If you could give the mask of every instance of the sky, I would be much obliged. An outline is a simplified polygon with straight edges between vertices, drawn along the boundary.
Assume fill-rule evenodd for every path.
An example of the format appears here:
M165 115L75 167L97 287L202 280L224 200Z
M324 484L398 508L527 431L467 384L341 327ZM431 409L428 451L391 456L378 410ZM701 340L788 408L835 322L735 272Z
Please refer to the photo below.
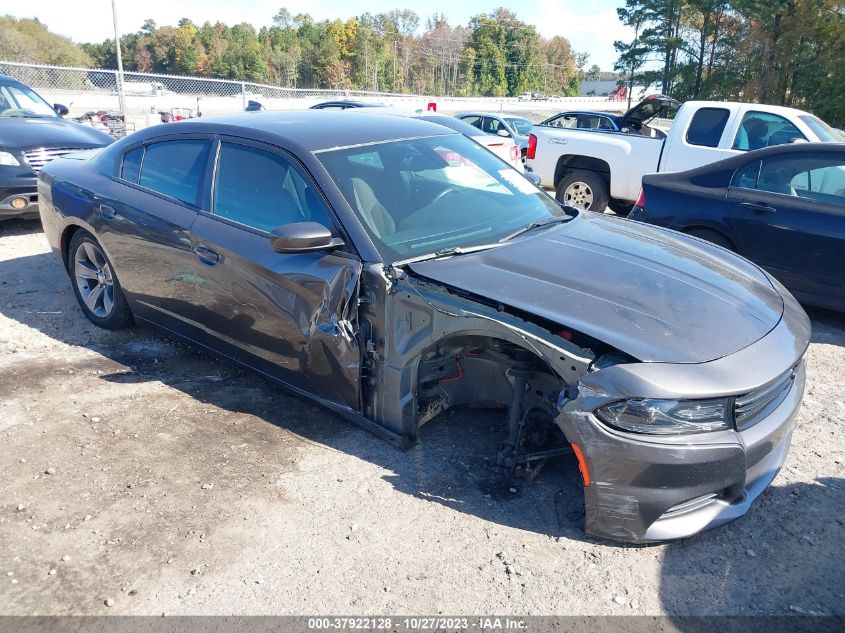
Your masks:
M338 18L345 19L364 12L377 13L396 8L410 8L420 15L422 23L432 13L444 13L452 25L466 24L473 15L492 12L497 6L504 6L515 12L520 19L535 26L543 37L559 35L567 37L576 51L589 53L588 67L596 64L603 70L611 70L616 57L613 47L614 39L632 39L632 31L619 22L615 10L624 0L488 0L369 0L358 2L350 0L163 0L116 0L119 30L123 33L138 31L146 18L151 18L159 25L175 25L184 16L197 23L221 21L229 25L247 21L257 28L271 25L273 16L283 5L293 14L308 13L317 20ZM77 2L62 0L41 0L31 3L17 2L0 10L16 17L37 17L53 31L69 37L76 42L99 42L114 35L110 0L84 0Z

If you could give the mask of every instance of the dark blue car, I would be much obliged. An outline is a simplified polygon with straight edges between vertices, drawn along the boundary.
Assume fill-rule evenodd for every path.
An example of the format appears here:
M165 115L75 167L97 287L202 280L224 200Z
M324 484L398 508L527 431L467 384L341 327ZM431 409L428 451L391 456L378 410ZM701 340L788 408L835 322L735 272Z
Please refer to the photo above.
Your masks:
M647 175L643 179L643 192L628 218L677 230L704 239L740 254L766 269L780 281L803 303L845 312L845 143L799 143L758 150L685 172Z

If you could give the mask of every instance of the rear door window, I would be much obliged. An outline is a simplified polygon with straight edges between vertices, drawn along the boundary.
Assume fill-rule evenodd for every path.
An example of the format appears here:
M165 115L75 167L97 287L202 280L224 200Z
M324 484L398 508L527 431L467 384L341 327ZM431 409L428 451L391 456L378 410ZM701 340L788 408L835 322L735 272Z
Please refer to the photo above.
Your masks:
M737 170L732 180L731 186L746 189L756 189L757 181L760 169L760 161L755 161Z
M139 184L143 187L195 206L198 205L201 184L207 163L210 144L209 140L191 139L158 142L147 146L140 172Z
M722 108L701 108L696 112L691 121L686 134L686 139L689 144L694 145L714 148L718 147L719 143L729 116L729 110Z
M140 147L128 152L124 156L121 171L121 179L137 184L139 180L140 173L144 152L144 147Z

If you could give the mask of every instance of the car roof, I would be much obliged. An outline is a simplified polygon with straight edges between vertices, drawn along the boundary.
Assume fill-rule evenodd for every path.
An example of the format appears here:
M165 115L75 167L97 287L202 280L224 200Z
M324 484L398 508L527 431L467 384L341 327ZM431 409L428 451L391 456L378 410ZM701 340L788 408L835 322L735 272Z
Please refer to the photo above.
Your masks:
M383 112L388 115L431 122L445 127L472 138L483 137L487 135L479 129L463 121L456 117L433 111L425 110L413 110L406 108L387 108Z
M216 134L233 134L256 140L277 141L309 152L410 138L442 135L453 133L442 126L417 119L373 112L318 110L244 112L213 117L194 119L147 128L127 137L143 141L156 137L179 133Z
M760 149L741 153L736 156L730 157L720 162L728 163L728 161L741 162L743 158L752 160L764 158L774 155L785 155L809 153L840 154L845 154L845 143L833 142L806 142L801 141L776 145Z
M796 143L781 144L742 153L711 163L706 164L686 171L676 172L663 172L655 174L648 174L643 177L644 181L648 183L680 179L685 180L697 176L708 175L712 173L725 172L730 173L745 165L765 158L807 154L826 154L845 157L845 143L809 142L794 142Z
M618 118L622 116L621 114L608 112L604 111L587 111L576 110L572 111L562 111L553 116L570 115L579 115L600 116L604 116L612 118Z

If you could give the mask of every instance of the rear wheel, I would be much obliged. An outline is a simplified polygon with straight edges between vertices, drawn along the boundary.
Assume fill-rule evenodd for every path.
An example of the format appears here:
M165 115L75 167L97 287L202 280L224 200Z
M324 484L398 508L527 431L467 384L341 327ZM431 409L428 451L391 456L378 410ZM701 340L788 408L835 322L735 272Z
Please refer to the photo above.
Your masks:
M607 208L609 197L608 189L604 178L596 172L577 170L565 175L558 184L556 192L556 198L561 204L577 208L602 213Z
M728 250L736 252L735 246L721 233L712 229L702 228L693 228L684 232L687 234L705 240Z
M94 236L83 230L79 230L72 237L68 251L68 266L75 294L83 311L88 319L97 326L107 329L120 329L130 322L131 314L120 284L108 259Z

